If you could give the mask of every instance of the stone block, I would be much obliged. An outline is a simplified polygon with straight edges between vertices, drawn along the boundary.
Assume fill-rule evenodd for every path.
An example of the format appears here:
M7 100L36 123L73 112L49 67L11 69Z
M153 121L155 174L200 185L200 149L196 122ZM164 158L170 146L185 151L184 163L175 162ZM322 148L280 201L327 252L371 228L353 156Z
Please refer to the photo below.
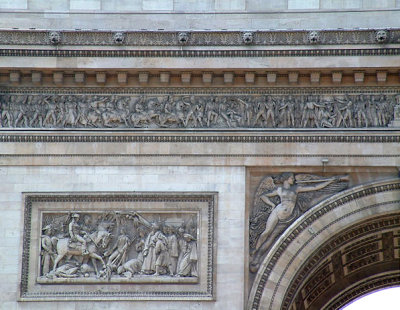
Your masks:
M289 83L298 83L299 73L297 72L290 72L289 71L288 76Z
M383 83L381 82L386 82L387 78L387 71L377 71L376 74L377 82Z
M62 84L63 82L64 76L64 72L60 71L58 71L53 73L53 82L56 84Z
M143 4L143 10L153 10L157 11L162 10L167 10L172 11L173 9L173 0L143 0L142 6Z
M372 8L395 8L396 6L396 0L378 0L380 1L372 0L363 0L363 8L369 9Z
M28 9L27 0L0 0L0 9Z
M272 1L260 0L248 0L246 4L246 10L249 11L258 11L258 12L262 10L279 10L286 9L287 7L287 0L276 0Z
M142 9L142 0L112 0L114 1L106 0L102 0L101 6L102 10L107 11L120 11L118 12L125 11L141 11Z
M18 71L11 71L9 74L9 79L11 83L19 83L21 78L21 73Z
M255 81L256 76L255 72L245 72L245 82L248 83L254 83Z
M215 10L218 11L245 10L246 6L246 1L244 0L232 0L228 1L224 0L215 0Z
M98 84L102 84L106 83L107 75L106 77L106 72L96 72L96 81Z
M175 0L174 3L174 11L213 11L214 9L214 1L212 0L205 0L201 1L195 0Z
M35 10L56 11L65 11L69 10L69 3L68 1L58 0L47 1L39 0L28 0L29 2L29 10Z
M203 84L204 83L212 83L213 77L213 72L203 72L202 77Z
M32 71L31 75L32 81L32 83L36 84L40 84L42 81L42 72L38 71Z
M313 83L319 83L320 81L320 74L321 76L320 72L311 72L310 77L310 82Z
M101 8L101 0L70 0L70 9L73 10L100 10Z
M225 84L229 83L233 83L234 79L234 72L224 72L224 82Z
M320 8L323 9L342 9L357 8L361 8L362 6L362 0L321 0L320 4Z
M267 82L270 83L276 83L277 77L277 73L275 72L267 72Z
M332 82L335 83L341 83L342 79L342 72L338 71L334 72L332 72Z
M117 72L117 82L120 84L126 84L127 82L128 76L127 72Z
M191 72L181 72L181 82L185 84L189 84L191 81Z
M354 81L357 83L363 83L364 81L365 73L361 71L356 71L358 72L354 72Z
M288 9L291 10L295 10L314 9L319 9L319 0L288 0Z
M170 72L164 71L165 72L160 72L160 82L163 83L169 83L170 81Z
M149 72L139 72L138 77L139 83L148 83L149 77Z
M75 72L74 77L74 79L75 83L85 83L86 77L85 72Z

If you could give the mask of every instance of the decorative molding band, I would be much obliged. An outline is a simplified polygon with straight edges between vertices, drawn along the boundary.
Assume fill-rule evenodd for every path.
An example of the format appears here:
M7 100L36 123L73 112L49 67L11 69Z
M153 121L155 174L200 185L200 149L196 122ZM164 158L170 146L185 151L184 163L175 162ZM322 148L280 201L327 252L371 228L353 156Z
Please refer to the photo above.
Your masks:
M364 155L360 154L296 154L290 153L292 154L0 154L0 158L12 157L23 158L35 157L36 158L46 157L59 158L88 157L92 158L97 157L119 157L123 158L144 157L167 157L190 158L190 157L213 158L229 157L230 158L322 158L320 157L327 158L400 158L400 154L394 154L390 155L380 154L375 155L367 154Z
M334 45L367 44L400 43L400 29L376 30L372 29L358 30L341 30L300 30L278 31L182 31L175 32L167 31L131 31L121 32L76 30L78 31L32 30L0 30L0 44L9 45L37 45L108 46L202 46L250 46L309 45Z
M254 95L342 95L346 94L353 95L357 95L361 94L368 95L374 95L382 93L389 95L393 95L400 94L400 86L378 86L372 87L368 86L362 87L352 86L330 87L278 87L274 86L270 87L194 87L99 87L29 87L7 86L0 87L0 94L13 95L23 94L30 95L54 95L58 94L63 95L145 95L149 96L168 95L179 95L183 96L188 95Z
M254 136L226 135L220 135L216 136L212 135L176 135L172 136L142 135L135 136L127 135L106 135L84 134L80 132L76 135L66 135L61 131L56 131L52 134L41 134L40 131L33 131L32 134L22 134L0 131L0 143L43 143L94 143L98 142L105 143L130 143L134 142L141 143L400 143L400 135L393 135L390 133L387 135L372 135L368 132L360 135L347 134L343 135L322 135L317 131L309 135L303 135L299 136L291 135L268 135L268 133L260 133ZM344 134L341 129L340 134Z
M375 184L365 185L354 188L334 196L337 199L328 198L328 203L319 203L321 207L311 213L299 223L296 226L296 227L287 237L275 250L268 262L259 272L257 284L255 281L252 289L253 295L249 301L250 309L255 310L260 309L261 298L265 288L265 286L271 273L279 259L284 253L286 249L296 238L302 232L321 217L331 211L350 202L361 198L380 193L398 191L400 190L400 180L385 181ZM303 244L298 251L299 253L310 241ZM275 298L276 290L274 292L270 292L272 300ZM329 225L333 225L337 221L341 220L341 218L340 217ZM379 226L374 228L379 231ZM390 202L384 202L382 204L392 203ZM352 212L360 212L360 209ZM316 233L313 237L314 239L317 235ZM285 266L285 271L289 267ZM369 208L372 206L368 206L364 208ZM350 216L348 214L343 217Z
M68 50L20 49L0 49L0 56L19 57L120 57L124 58L128 57L133 58L158 58L162 57L177 58L187 57L190 58L202 57L213 58L219 57L223 58L240 57L246 58L249 57L318 57L327 56L331 57L338 56L400 56L400 48L381 48L335 49L312 49L280 50L180 50L90 50Z

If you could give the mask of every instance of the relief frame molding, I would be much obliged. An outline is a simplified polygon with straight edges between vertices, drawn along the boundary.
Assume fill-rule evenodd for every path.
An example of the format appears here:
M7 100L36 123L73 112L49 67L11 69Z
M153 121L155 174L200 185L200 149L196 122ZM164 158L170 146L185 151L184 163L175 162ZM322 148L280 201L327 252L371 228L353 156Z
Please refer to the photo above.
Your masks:
M22 239L22 248L19 295L19 301L42 301L95 300L99 301L126 300L215 300L216 263L216 231L217 193L213 192L75 192L62 192L52 193L37 192L33 193L23 193L24 213L24 229ZM196 213L197 218L198 256L198 278L195 282L188 279L173 279L167 284L164 278L157 281L110 281L101 278L96 281L71 282L65 281L49 283L38 281L40 273L40 259L42 220L42 212L63 213L104 213L116 211L125 214L129 212L154 213L154 217L163 213Z

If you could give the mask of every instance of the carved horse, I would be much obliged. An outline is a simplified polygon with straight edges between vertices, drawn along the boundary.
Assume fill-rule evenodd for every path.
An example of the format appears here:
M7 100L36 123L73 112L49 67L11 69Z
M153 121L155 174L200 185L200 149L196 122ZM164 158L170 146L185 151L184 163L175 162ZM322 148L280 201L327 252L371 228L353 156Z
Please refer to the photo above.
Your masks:
M129 112L126 110L116 110L114 111L106 111L101 114L104 126L108 127L112 127L111 123L115 123L118 124L123 123L128 127L127 117L128 117Z
M57 250L57 256L54 263L53 271L55 271L59 262L67 255L81 256L90 258L92 262L95 269L97 275L99 276L99 272L97 268L96 260L101 261L104 269L106 267L105 263L101 256L97 252L97 247L102 248L106 248L111 238L111 235L108 231L102 230L93 233L89 235L89 240L91 240L87 242L87 248L88 254L82 254L82 245L78 244L76 248L70 248L69 246L70 238L59 238L56 246Z

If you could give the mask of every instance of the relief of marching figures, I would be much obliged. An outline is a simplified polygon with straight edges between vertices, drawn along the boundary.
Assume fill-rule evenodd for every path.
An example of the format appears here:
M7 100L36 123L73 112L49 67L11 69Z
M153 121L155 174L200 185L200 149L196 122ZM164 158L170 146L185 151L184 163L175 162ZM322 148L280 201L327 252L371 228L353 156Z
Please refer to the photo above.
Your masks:
M231 95L171 95L159 96L137 95L0 95L0 127L13 128L342 128L387 127L394 118L394 108L399 102L397 95L376 94L372 95L353 95L346 94L342 95Z
M138 278L151 280L160 277L170 279L185 277L197 278L197 228L196 215L149 214L145 216L133 211L128 213L115 212L111 213L68 213L60 214L44 213L43 217L40 259L40 274L38 281L51 281L56 279L70 281L74 279L84 281L89 279L108 281L115 279L129 279Z

